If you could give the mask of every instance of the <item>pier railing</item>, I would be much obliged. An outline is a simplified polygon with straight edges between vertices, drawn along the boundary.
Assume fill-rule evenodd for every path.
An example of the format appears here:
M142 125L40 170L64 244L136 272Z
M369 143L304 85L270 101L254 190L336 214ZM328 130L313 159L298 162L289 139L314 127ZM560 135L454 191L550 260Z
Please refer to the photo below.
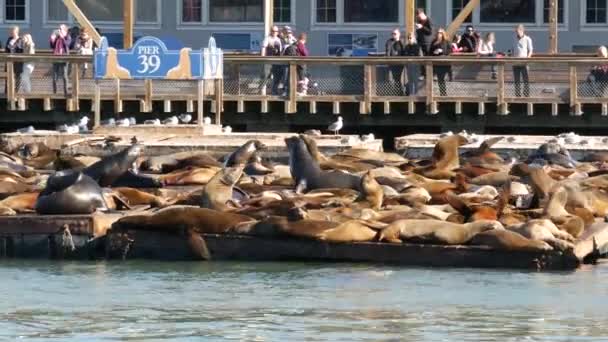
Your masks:
M441 58L333 57L294 58L229 55L225 57L224 80L204 83L194 80L93 80L91 56L12 55L0 54L0 63L7 65L5 71L0 73L0 92L7 100L8 110L26 110L30 101L42 100L46 111L63 102L68 111L88 110L80 107L83 101L90 102L92 111L99 112L102 101L113 101L115 112L121 112L124 101L138 101L142 112L152 112L153 103L162 102L164 111L171 112L172 102L185 102L187 111L195 112L203 110L199 102L210 101L217 120L225 102L236 102L238 112L244 112L245 102L258 102L262 112L268 112L268 102L284 102L286 113L294 113L303 108L314 114L317 110L317 103L331 103L334 113L339 114L342 103L357 103L361 114L370 114L374 104L380 104L386 114L391 113L391 105L395 103L407 103L408 113L414 113L418 103L426 104L428 113L437 113L438 103L452 103L456 113L462 113L462 103L476 103L480 114L485 114L485 105L490 104L496 105L498 114L507 114L511 103L527 104L528 114L534 114L534 104L550 104L554 115L558 113L558 105L567 104L574 115L582 113L581 106L588 104L601 104L602 115L608 115L608 60L585 56L538 57L530 59L502 58L480 58L473 56L453 56ZM64 92L62 76L57 81L57 88L53 87L53 67L64 62L68 71L68 85ZM34 65L30 90L18 74L27 62ZM298 82L299 66L304 66L309 80L307 91ZM605 74L592 72L593 68L605 65ZM523 70L528 70L529 84L523 80Z

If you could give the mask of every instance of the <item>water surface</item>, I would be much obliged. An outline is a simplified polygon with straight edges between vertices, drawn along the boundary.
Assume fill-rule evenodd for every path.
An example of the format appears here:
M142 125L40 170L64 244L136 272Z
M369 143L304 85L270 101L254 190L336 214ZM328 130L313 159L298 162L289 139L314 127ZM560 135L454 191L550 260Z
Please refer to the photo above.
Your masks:
M174 340L179 341L224 340L269 341L356 341L363 340L386 341L608 341L608 264L565 273L545 273L464 269L429 269L347 264L215 262L211 263L103 262L80 263L39 261L0 261L0 340L22 339L46 341L117 340Z

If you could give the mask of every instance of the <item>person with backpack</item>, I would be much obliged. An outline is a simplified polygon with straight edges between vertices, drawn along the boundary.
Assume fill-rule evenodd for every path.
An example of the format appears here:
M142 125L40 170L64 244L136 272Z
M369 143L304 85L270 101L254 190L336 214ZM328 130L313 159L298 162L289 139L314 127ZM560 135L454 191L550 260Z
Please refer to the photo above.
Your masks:
M279 28L276 26L272 26L270 35L264 39L262 46L261 55L271 57L277 57L282 55L283 47L282 41L279 36ZM270 75L265 79L272 78L272 82L271 91L272 95L279 95L279 89L282 88L284 79L284 67L280 65L274 65L274 63L271 67Z

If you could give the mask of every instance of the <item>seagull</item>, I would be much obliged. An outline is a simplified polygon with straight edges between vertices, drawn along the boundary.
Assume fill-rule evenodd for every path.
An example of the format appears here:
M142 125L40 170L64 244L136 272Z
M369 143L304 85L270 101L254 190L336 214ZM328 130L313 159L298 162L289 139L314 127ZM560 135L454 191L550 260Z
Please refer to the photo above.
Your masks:
M328 128L329 131L333 131L334 133L334 135L338 135L339 131L343 128L343 120L341 116L339 116L337 121L331 124Z
M371 134L363 135L360 137L362 142L367 142L374 141L375 139L375 135L373 133L369 133Z
M108 127L112 127L116 126L116 122L114 118L111 118L107 120L103 120L101 123L102 126Z
M180 115L179 114L179 119L183 124L187 124L191 122L192 120L192 115L185 113Z
M172 116L162 121L162 124L171 126L178 125L179 123L179 121L177 117L176 116Z
M232 127L230 126L226 126L222 128L222 132L227 134L232 133Z
M206 125L211 125L212 123L211 118L209 117L204 117L203 120L203 124Z
M136 125L137 123L136 119L134 118L136 117L130 117L128 118L129 120L130 125Z
M76 125L69 125L63 124L59 126L58 126L57 130L62 133L72 134L76 134L79 133L79 127Z
M130 125L130 120L127 118L123 119L121 119L117 121L117 126L120 127L129 127Z
M81 117L77 125L80 126L87 126L90 120L87 116L82 116L84 117Z
M31 133L35 132L35 128L33 126L29 126L27 127L18 129L17 132L20 133Z
M153 120L148 120L144 121L145 126L146 125L150 125L159 126L161 125L161 122L158 118Z

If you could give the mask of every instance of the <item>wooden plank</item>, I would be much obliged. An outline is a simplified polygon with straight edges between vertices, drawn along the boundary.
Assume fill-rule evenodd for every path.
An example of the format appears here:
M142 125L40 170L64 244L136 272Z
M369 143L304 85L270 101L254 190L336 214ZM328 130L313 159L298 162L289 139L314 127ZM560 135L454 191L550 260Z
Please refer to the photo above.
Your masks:
M461 11L455 19L448 26L446 30L447 38L451 37L458 31L460 27L464 22L465 20L479 4L481 0L470 0L467 4Z
M272 0L264 0L264 37L270 36L270 32L273 25L274 13L274 1ZM291 9L294 10L296 9Z
M79 111L80 79L80 69L81 65L78 63L73 63L72 66L71 82L72 84L71 96L72 106L72 111Z
M65 5L70 13L77 21L80 25L86 29L91 37L95 43L99 46L101 39L101 37L95 28L73 0L62 0Z
M293 114L297 112L297 65L293 62L289 64L289 100L287 106L288 108L286 113Z
M416 0L404 0L404 4L405 32L407 37L407 33L414 33L415 31L415 24L416 20L415 16L416 8Z
M7 72L6 91L9 110L13 111L15 110L16 92L15 86L16 82L14 68L14 62L7 62L6 64Z
M134 36L133 32L134 28L135 16L134 0L123 0L123 49L128 49L132 48Z
M559 4L559 0L549 0L549 53L554 55L558 53L558 24Z

